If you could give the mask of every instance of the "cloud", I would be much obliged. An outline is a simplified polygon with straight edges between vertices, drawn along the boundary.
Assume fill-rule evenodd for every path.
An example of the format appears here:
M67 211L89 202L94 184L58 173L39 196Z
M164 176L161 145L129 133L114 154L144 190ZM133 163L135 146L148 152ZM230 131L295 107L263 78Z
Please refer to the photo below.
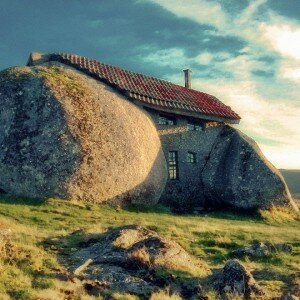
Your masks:
M264 48L275 51L284 56L291 56L295 58L300 58L300 32L299 23L280 16L274 12L270 10L262 14L258 10L267 3L267 0L259 0L253 1L239 14L234 17L230 16L223 11L221 5L215 1L197 0L143 0L143 2L153 2L170 11L180 18L184 17L201 24L211 25L215 28L207 31L212 36L234 36L243 40L250 44L252 48L259 48L262 52Z
M187 58L184 53L183 49L177 48L171 48L169 49L165 49L153 51L149 54L146 56L141 57L144 61L149 63L153 63L158 66L163 67L169 66L167 67L183 68L188 67L192 60ZM174 61L176 61L176 64L174 64ZM152 50L154 49L153 47Z
M185 0L149 0L170 11L178 16L188 18L201 24L208 24L213 26L219 28L226 25L228 21L227 16L223 11L220 4L212 1L210 2L206 1L192 0L187 1Z
M296 9L299 0L280 1L250 0L245 1L235 0L119 0L104 1L100 4L96 0L88 1L83 7L81 1L74 1L74 5L69 7L64 1L55 0L29 5L17 0L2 0L5 10L0 11L1 58L0 56L0 68L15 64L24 64L30 51L35 50L47 52L58 51L73 52L142 73L170 80L179 84L183 83L182 69L189 67L193 69L193 87L214 94L244 117L239 127L256 140L278 167L284 167L284 156L287 162L293 153L296 166L300 168L300 157L295 155L299 149L299 85L300 59L299 40L300 24ZM292 12L294 17L288 17ZM27 0L32 3L37 1Z
M198 23L213 26L213 28L206 30L204 35L208 44L212 45L212 40L219 40L230 37L235 37L245 41L245 46L234 51L224 51L221 44L216 47L204 48L192 57L187 57L185 51L180 51L180 47L170 52L170 61L167 55L168 51L156 49L151 57L154 65L158 59L162 65L175 66L191 65L193 69L193 87L210 93L218 97L242 116L242 121L239 127L258 142L268 157L279 167L300 167L300 133L299 126L300 104L297 85L300 79L300 23L279 15L270 9L269 1L261 0L251 1L249 5L241 10L239 14L233 15L223 10L217 1L193 0L178 1L168 0L148 0L158 4L181 18L188 18ZM178 83L182 82L182 76L168 70L167 79ZM289 158L293 154L294 162Z
M249 4L249 5L241 14L237 19L235 22L237 24L244 24L248 22L248 21L252 19L253 14L256 12L259 7L267 2L267 0L256 0Z
M296 83L300 83L300 66L297 66L293 60L292 62L288 62L282 63L282 64L279 70L279 76L284 79L286 79L292 81Z
M287 24L281 24L269 25L265 24L262 24L260 29L263 31L263 35L266 40L269 41L273 48L277 51L284 56L288 56L295 59L300 60L300 27L293 27Z
M286 101L286 99L279 99L275 102L263 98L255 92L256 87L254 82L250 81L242 82L230 82L225 79L220 81L199 79L193 82L194 87L204 90L216 96L240 114L242 118L241 123L237 128L241 129L247 134L255 139L266 155L277 167L294 168L300 166L300 135L299 126L300 106Z
M214 56L210 53L208 52L204 52L200 54L196 57L196 61L200 64L206 65L210 63L212 61L213 57Z
M290 101L278 95L273 99L265 97L260 94L260 88L265 88L265 84L258 81L253 75L252 71L257 69L266 70L271 70L268 61L260 60L247 53L249 49L243 49L242 54L238 56L233 56L228 53L216 52L214 53L204 52L193 58L187 58L180 49L172 50L170 61L166 51L153 54L151 62L156 65L163 63L158 57L163 57L164 64L174 64L174 58L178 59L174 65L188 63L195 66L198 64L208 63L205 65L213 69L231 72L231 77L214 78L202 77L194 71L193 88L207 92L216 96L226 104L230 106L241 115L242 119L241 124L237 127L256 140L269 159L278 167L293 168L291 167L300 166L300 132L298 128L300 109L299 103ZM182 80L182 75L171 73L166 78L172 81L181 84ZM289 157L293 152L294 158L293 165Z

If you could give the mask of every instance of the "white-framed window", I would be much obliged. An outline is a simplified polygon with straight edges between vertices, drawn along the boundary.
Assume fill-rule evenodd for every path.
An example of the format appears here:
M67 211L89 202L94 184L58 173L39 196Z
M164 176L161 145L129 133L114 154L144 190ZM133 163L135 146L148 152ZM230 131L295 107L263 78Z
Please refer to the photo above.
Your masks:
M195 164L196 162L196 153L192 152L188 152L187 155L187 162L190 163Z

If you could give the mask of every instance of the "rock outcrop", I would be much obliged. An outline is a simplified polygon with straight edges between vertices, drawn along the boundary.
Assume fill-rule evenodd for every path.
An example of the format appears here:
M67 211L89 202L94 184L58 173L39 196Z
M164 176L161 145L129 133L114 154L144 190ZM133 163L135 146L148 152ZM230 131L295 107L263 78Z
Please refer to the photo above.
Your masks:
M201 287L197 278L177 278L169 272L172 271L181 271L194 276L200 269L187 252L179 245L173 241L163 238L156 233L143 227L135 225L129 225L111 229L97 238L94 237L84 243L67 258L68 270L81 280L87 284L87 288L102 290L108 289L131 293L144 296L160 288L168 287L173 291L180 294L186 299L197 296L201 299Z
M13 68L2 71L0 77L0 189L11 194L25 197L40 198L56 197L71 199L82 199L95 202L131 203L154 204L158 201L165 185L167 174L166 162L161 148L161 144L154 124L145 111L136 106L104 84L66 66L53 64L45 66Z
M259 209L268 209L274 206L285 206L298 210L298 209L292 198L285 182L281 174L265 157L255 142L250 138L238 130L228 126L224 126L215 140L208 157L201 176L202 186L205 206L216 207L222 207L226 206L238 209L252 210Z

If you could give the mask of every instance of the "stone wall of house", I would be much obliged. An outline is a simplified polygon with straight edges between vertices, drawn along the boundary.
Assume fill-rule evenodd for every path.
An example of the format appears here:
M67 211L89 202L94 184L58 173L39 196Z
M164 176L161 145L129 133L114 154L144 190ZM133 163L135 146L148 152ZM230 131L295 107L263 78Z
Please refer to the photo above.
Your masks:
M160 200L166 204L179 209L183 207L196 209L201 208L204 204L204 197L203 193L204 189L202 185L202 173L208 160L213 145L223 126L221 123L209 122L202 122L198 123L202 126L202 131L188 130L188 122L197 122L186 117L176 116L176 125L159 125L159 118L161 114L154 110L147 109L155 123L161 140L164 153L167 161L169 151L177 151L178 155L178 180L168 180L165 190ZM196 163L189 163L187 158L188 152L192 152L196 154Z
M196 121L183 116L168 116L175 121L175 125L159 125L159 117L168 115L146 108L156 125L161 141L166 160L168 160L169 151L177 151L178 159L178 179L168 180L160 201L178 211L185 211L189 212L204 208L229 207L237 209L253 210L260 209L267 209L273 206L286 206L298 211L297 206L292 199L286 183L278 170L267 160L254 141L236 129L225 124L214 122L202 121L202 131L188 130L188 123L197 124ZM189 152L196 153L196 163L190 163L187 158Z

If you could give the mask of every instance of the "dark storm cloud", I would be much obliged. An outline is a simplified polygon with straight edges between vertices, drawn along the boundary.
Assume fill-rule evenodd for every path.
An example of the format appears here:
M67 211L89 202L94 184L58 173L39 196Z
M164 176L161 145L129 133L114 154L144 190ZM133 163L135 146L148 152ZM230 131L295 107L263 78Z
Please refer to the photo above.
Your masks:
M184 18L180 18L152 3L138 2L131 0L121 1L117 0L109 1L66 1L54 0L50 1L22 0L2 0L0 14L0 35L2 44L0 48L0 69L13 65L25 64L28 55L31 51L52 52L70 52L90 57L137 71L159 76L169 72L171 68L167 67L158 69L148 64L143 64L142 60L138 60L155 50L173 48L182 48L187 57L192 57L204 51L229 51L234 53L245 45L242 41L233 37L222 37L214 35L214 28L208 25L201 25Z

